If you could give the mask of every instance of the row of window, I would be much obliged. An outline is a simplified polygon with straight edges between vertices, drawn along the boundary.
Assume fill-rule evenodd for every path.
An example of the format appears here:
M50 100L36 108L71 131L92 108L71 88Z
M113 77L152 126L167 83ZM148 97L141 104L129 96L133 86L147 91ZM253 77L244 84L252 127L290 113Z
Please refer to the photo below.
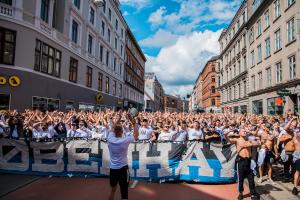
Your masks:
M288 58L288 62L289 78L291 80L296 78L297 72L296 63L296 59L295 55L293 55ZM254 91L258 89L262 89L264 87L263 82L263 78L264 76L262 71L261 71L257 74L258 78L258 82L256 82L256 75L252 75L251 77L252 91ZM275 72L276 78L276 83L281 83L283 80L283 71L281 62L279 62L275 64L275 68L276 74ZM273 68L269 67L265 69L266 77L266 85L267 87L272 86L272 69ZM255 84L257 83L258 85Z
M70 59L69 74L69 81L76 83L77 83L78 75L78 60L75 60L77 59L71 57ZM98 90L105 93L110 94L110 79L107 75L105 78L105 85L103 88L103 74L100 72L98 72ZM87 65L86 72L86 87L92 88L93 72L93 68L88 66ZM117 85L117 83L114 79L112 82L113 83L112 88L112 95L117 96L117 95L121 97L122 97L122 85L120 82L118 86ZM118 95L117 92L117 88L118 87Z
M282 98L280 97L275 97L273 98L268 98L267 101L267 114L270 115L282 115L283 113L283 108L284 108L282 103L279 102L282 102ZM263 114L263 100L257 100L252 102L252 110L253 114L255 114L259 115Z
M234 78L243 72L247 69L247 59L246 55L241 59L237 60L236 64L232 64L234 65L232 67L228 67L225 72L226 74L226 80L227 82ZM225 83L223 71L222 69L221 74L221 80L220 80L222 84ZM242 63L243 61L243 65Z
M247 84L246 80L244 80L222 91L222 102L232 101L233 100L241 98L246 97L247 93ZM243 88L243 92L242 90Z

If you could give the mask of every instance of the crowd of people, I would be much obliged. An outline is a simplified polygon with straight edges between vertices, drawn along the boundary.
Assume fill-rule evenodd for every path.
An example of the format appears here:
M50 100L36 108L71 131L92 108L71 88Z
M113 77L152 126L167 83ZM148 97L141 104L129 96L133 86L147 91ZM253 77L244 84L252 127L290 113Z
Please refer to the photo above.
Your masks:
M272 179L273 170L272 165L276 162L283 163L284 169L284 182L288 182L293 181L294 185L292 193L296 195L298 194L297 186L299 181L300 163L300 118L296 116L289 111L283 116L267 116L246 114L196 113L178 113L156 112L151 113L141 112L134 118L134 123L126 117L129 113L126 111L115 112L111 110L107 110L102 112L81 112L71 111L66 113L57 111L51 112L44 112L27 110L21 114L16 111L8 111L0 113L0 136L12 138L28 138L39 141L46 139L59 138L74 138L97 139L107 140L108 135L113 129L113 125L118 119L122 127L124 136L133 134L134 127L133 124L138 126L138 140L144 141L155 142L175 141L179 142L196 140L208 142L223 143L234 143L238 145L244 142L237 150L239 155L247 154L246 149L251 149L251 156L257 166L259 179L257 183L262 183L264 170L268 171L267 172L268 181L272 184L276 184ZM247 146L245 142L247 142L252 145ZM238 140L243 136L244 140ZM244 188L240 188L241 193Z

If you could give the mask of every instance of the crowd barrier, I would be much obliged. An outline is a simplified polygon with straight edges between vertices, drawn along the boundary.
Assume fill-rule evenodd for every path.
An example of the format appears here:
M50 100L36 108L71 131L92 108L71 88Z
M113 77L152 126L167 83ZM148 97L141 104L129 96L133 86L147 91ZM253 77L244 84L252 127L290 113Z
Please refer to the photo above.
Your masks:
M131 180L144 180L156 182L171 181L190 181L208 183L230 183L236 181L235 164L235 160L237 153L234 145L227 145L193 141L189 142L176 142L154 143L137 142L130 144L128 152L128 161ZM107 142L98 140L66 140L46 142L40 142L24 140L17 140L2 138L0 140L0 172L36 175L69 176L69 177L76 176L109 176L109 152Z

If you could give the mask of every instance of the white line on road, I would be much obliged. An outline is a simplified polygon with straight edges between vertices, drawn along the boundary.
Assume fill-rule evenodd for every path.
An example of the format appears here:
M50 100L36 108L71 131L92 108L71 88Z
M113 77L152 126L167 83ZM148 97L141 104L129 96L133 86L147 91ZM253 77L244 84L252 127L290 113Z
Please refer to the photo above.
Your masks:
M137 180L134 180L130 188L133 189L135 188L138 182Z

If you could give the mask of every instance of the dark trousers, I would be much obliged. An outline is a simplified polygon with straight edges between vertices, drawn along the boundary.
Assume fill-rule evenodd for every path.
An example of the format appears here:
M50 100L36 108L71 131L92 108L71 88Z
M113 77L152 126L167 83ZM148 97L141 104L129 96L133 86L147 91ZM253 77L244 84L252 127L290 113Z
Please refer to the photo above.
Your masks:
M128 199L128 191L129 179L128 166L125 166L119 169L110 169L110 183L111 187L115 187L118 183L120 186L120 188L122 199Z
M252 170L251 169L251 158L243 158L239 156L237 158L237 167L238 185L239 193L243 193L244 189L244 179L247 178L248 180L250 192L251 195L253 195L256 193L254 179L254 175Z
M293 161L293 155L291 154L286 154L288 155L288 159L287 161L283 163L284 167L284 177L285 179L289 179L295 172L295 167ZM290 168L291 170L291 175L290 172Z

